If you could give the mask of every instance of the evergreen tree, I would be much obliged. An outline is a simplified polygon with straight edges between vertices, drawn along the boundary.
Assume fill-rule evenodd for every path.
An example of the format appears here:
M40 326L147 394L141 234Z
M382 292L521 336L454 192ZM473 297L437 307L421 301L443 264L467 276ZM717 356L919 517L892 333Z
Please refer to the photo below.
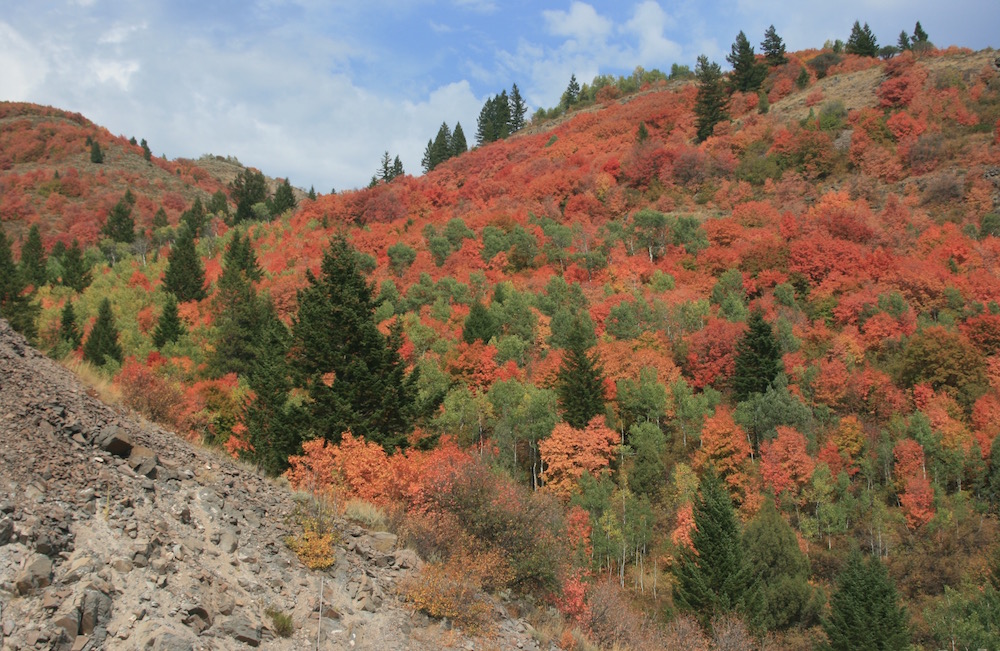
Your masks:
M777 35L774 25L772 24L765 32L764 39L761 45L762 53L764 54L767 65L773 67L782 65L788 62L785 45L781 37Z
M88 287L92 279L89 267L86 263L84 257L83 252L80 247L78 241L74 239L72 245L65 251L61 261L62 271L61 284L70 288L79 293Z
M141 139L140 145L143 151L143 156L146 161L151 161L152 155L151 151L145 139Z
M177 341L187 330L179 316L177 302L172 294L168 294L166 302L160 317L154 330L152 340L154 345L157 349L161 349L168 343Z
M121 363L123 358L122 348L118 342L119 335L112 311L111 301L105 297L100 304L97 318L83 346L83 359L98 366L102 366L110 360Z
M433 139L429 139L421 159L421 167L425 173L433 170L432 159Z
M901 52L908 51L912 49L911 41L909 36L904 29L898 37L897 46Z
M830 619L822 623L833 651L843 651L860 649L883 650L900 650L909 648L908 618L905 609L899 605L896 589L883 564L878 558L872 557L866 564L859 551L855 550L850 553L846 566L839 576L837 582L837 591L832 595Z
M21 248L19 270L24 281L30 284L36 289L46 284L48 278L45 252L42 242L38 225L33 224L24 243Z
M131 215L132 209L132 204L127 197L123 197L112 208L108 215L105 223L100 232L114 242L131 243L135 240L135 222Z
M103 164L104 160L104 156L99 144L96 140L92 140L90 144L90 161L95 164Z
M401 160L397 154L394 158L392 170L393 178L396 178L404 175L404 169Z
M453 157L466 153L468 149L467 141L463 130L461 126L460 122L456 122L456 126L452 134L451 143L451 149L450 156Z
M168 256L168 265L164 275L164 288L175 296L179 302L185 302L204 299L207 295L205 289L205 278L204 269L195 247L195 239L191 229L185 226L181 228Z
M0 318L6 319L12 327L28 339L33 340L36 334L35 320L40 310L40 306L32 302L30 296L25 293L26 285L14 262L10 243L1 225L0 228Z
M203 235L204 229L207 223L207 215L204 207L201 201L200 197L196 197L190 209L183 212L179 221L180 226L189 229L195 238L199 238Z
M698 85L695 108L696 122L696 141L702 142L712 135L714 128L716 124L729 119L726 95L721 69L717 63L709 62L705 55L700 55L697 61L695 73Z
M743 541L751 574L757 580L759 590L757 606L750 619L762 630L782 630L794 626L809 626L818 616L821 603L818 591L809 584L810 571L808 558L801 551L794 531L777 510L772 500L768 499L758 513L748 524L744 532Z
M207 360L212 375L221 376L231 372L241 375L247 374L257 350L257 338L262 328L262 307L253 284L262 277L262 272L257 263L248 235L244 238L237 231L228 244L223 257L223 268L212 303L215 326L214 349Z
M637 143L641 143L647 140L649 136L647 128L644 121L640 121L640 123L637 131L636 140Z
M246 168L239 173L230 184L230 196L237 206L234 220L236 224L257 219L253 207L257 204L266 202L268 195L266 181L262 173L253 169Z
M766 76L767 70L765 65L757 63L754 51L743 31L740 31L731 47L731 53L725 58L733 67L733 71L730 76L729 85L734 91L747 92L753 92L759 88Z
M561 105L567 110L579 101L581 89L574 72L572 75L567 87L561 98Z
M710 468L700 481L700 494L695 500L693 512L695 528L691 535L693 548L683 547L674 571L677 581L674 587L674 601L681 609L693 612L705 626L715 616L732 612L748 613L755 610L757 600L751 567L744 557L743 541L730 497L721 480Z
M68 297L62 310L60 319L59 336L60 340L68 343L73 351L79 348L82 342L82 334L77 323L75 312L71 301Z
M314 186L310 186L310 189L307 195L307 198L312 201L315 201L317 198L317 194L314 188Z
M879 50L876 39L866 22L863 27L855 20L851 34L845 46L845 53L869 57L877 57Z
M453 144L452 139L452 134L447 124L443 122L438 131L430 151L430 170L432 170L451 156Z
M398 324L387 337L380 332L373 318L376 307L371 286L362 274L359 254L342 238L336 238L324 255L319 278L307 271L308 285L298 293L299 309L293 325L293 362L299 383L309 396L305 409L313 434L337 442L345 430L380 444L387 450L407 446L407 435L411 431L416 401L416 371L408 376L398 350L402 340Z
M287 177L277 188L271 201L271 211L273 215L281 215L290 210L294 210L297 204L292 188Z
M235 232L224 253L222 262L223 268L223 273L220 277L220 285L227 277L227 272L237 271L242 273L252 282L260 281L263 277L263 272L259 265L248 233L242 237L238 231Z
M477 143L481 145L506 138L510 132L510 111L509 100L504 90L502 93L487 100L480 113L477 123Z
M764 320L762 311L755 309L751 313L747 323L748 329L737 343L736 349L735 370L732 383L735 400L740 401L746 400L753 393L764 393L782 370L781 350L770 324Z
M662 457L666 449L666 438L657 424L649 421L632 425L629 431L629 443L635 453L631 468L628 474L628 486L637 495L655 498L662 493L667 476L667 472Z
M510 110L510 133L514 133L524 128L526 124L525 117L527 113L527 106L522 97L516 83L513 84L509 98Z
M573 427L579 429L584 429L591 419L604 412L605 402L603 368L596 353L590 354L593 332L588 332L583 319L576 317L567 338L567 344L562 362L556 377L556 392L563 419Z
M929 43L929 37L922 27L919 21L917 21L914 30L912 38L912 44L917 45Z
M472 305L463 325L463 340L467 343L471 344L478 340L487 343L494 337L500 334L500 323L490 310L477 300Z
M161 206L155 213L151 224L153 229L156 230L169 227L169 223L165 209Z

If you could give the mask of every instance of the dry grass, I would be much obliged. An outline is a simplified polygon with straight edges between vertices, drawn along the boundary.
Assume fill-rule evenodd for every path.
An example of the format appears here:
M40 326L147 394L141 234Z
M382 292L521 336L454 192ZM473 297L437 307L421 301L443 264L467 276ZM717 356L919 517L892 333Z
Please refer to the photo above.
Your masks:
M94 396L106 404L120 406L122 402L122 396L118 387L113 384L112 379L107 377L98 369L89 363L75 358L71 355L59 361L61 365L76 375Z
M344 517L363 526L372 531L388 531L386 515L384 511L379 507L367 501L358 499L351 499L345 504L344 511Z

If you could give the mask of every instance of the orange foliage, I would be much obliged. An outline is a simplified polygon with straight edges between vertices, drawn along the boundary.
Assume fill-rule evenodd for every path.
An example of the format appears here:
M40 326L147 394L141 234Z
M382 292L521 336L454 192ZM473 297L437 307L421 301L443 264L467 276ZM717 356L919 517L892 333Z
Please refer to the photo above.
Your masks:
M686 361L693 385L698 388L709 386L720 387L727 382L735 370L735 352L736 344L746 328L746 323L734 323L724 319L711 318L703 329L688 335L687 339L688 351Z
M671 540L676 547L687 547L693 550L692 533L695 528L693 512L693 503L688 501L678 508L676 515L676 524L671 534Z
M751 448L747 433L733 420L730 410L725 407L719 407L713 415L704 421L701 434L701 447L695 454L694 461L696 469L703 470L710 466L714 467L717 473L723 478L736 502L741 504L749 495L746 490L751 470Z
M814 469L814 460L807 454L805 436L793 428L779 425L776 429L777 435L775 439L764 442L761 446L761 472L764 482L772 488L776 497L787 491L794 498L799 497L802 489L810 480Z
M567 501L576 488L579 478L586 472L595 476L607 470L621 440L619 433L605 426L602 417L598 416L591 420L584 430L578 430L563 422L557 424L550 436L538 443L542 459L545 465L542 476L546 489L554 493L563 501Z
M935 515L933 503L934 492L929 480L924 477L916 476L907 479L904 491L899 498L907 524L910 529L916 529L928 523Z

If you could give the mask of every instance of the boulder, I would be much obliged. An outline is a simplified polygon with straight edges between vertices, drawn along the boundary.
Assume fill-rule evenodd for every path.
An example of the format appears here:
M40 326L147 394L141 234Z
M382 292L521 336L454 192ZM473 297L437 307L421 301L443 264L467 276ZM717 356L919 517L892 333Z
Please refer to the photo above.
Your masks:
M260 645L261 641L261 627L253 625L242 616L234 616L222 619L217 625L218 629L224 634L252 647L256 647Z
M29 558L24 568L15 579L15 585L20 595L28 594L32 589L45 587L51 584L53 564L51 559L41 554L35 554Z
M0 518L0 546L7 545L12 539L14 531L13 523L11 519L7 517Z
M132 451L133 445L131 438L128 433L117 426L110 426L103 429L94 440L99 447L112 454L124 458L128 458Z
M128 464L136 474L155 479L156 477L159 460L154 451L147 447L143 446L134 446L131 451L128 457Z

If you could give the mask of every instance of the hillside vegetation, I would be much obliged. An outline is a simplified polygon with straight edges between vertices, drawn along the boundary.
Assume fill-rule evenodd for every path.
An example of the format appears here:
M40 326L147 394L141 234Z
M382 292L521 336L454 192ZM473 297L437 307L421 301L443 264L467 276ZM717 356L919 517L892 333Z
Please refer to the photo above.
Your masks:
M23 275L30 225L39 223L45 272L19 286L16 306L40 346L58 357L87 357L120 387L124 403L185 435L286 475L295 486L379 505L400 537L431 561L404 592L419 609L475 627L484 620L477 592L547 600L562 614L558 643L628 648L706 648L725 639L765 639L779 647L991 647L999 644L1000 366L1000 79L993 53L926 47L885 59L821 50L794 53L763 68L758 90L725 92L725 117L704 131L704 81L659 80L625 96L611 83L510 136L444 160L422 177L403 175L358 191L280 200L281 186L255 196L249 169L221 181L194 162L144 161L142 150L70 114L26 105L0 105L0 217ZM125 249L115 246L111 217L119 204L131 205L135 237ZM67 252L74 237L82 246L90 283L71 283ZM105 147L105 162L89 163L86 134ZM94 331L121 344L87 355ZM843 631L881 630L887 642L853 638ZM112 318L97 318L107 298Z

